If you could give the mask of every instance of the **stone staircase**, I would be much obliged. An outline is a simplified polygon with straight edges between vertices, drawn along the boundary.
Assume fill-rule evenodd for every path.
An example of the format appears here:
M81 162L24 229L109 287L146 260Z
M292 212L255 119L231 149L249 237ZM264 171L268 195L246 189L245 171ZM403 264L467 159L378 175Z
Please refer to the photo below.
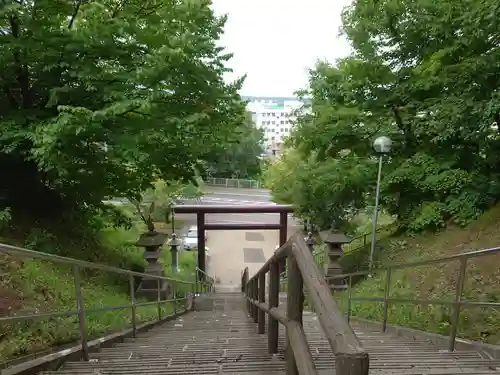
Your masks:
M127 339L123 342L91 354L91 362L66 362L59 371L43 373L49 375L74 375L179 374L285 374L284 352L285 330L280 326L279 353L267 354L267 335L256 334L256 326L247 315L242 293L236 292L221 292L210 296L196 297L195 310L169 322L163 323L133 339ZM408 375L499 374L500 361L487 359L472 351L447 353L446 348L424 341L405 339L355 325L354 329L370 356L370 374L395 374ZM304 313L304 328L319 374L335 374L334 356L313 313Z

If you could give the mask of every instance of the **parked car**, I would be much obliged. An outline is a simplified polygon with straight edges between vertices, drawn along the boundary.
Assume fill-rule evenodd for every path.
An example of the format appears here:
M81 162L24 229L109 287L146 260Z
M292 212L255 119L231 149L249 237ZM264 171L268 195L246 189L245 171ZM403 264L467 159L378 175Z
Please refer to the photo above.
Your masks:
M188 251L192 249L196 249L198 244L198 230L197 226L191 226L186 234L183 239L183 248ZM205 243L207 240L207 236L205 232Z

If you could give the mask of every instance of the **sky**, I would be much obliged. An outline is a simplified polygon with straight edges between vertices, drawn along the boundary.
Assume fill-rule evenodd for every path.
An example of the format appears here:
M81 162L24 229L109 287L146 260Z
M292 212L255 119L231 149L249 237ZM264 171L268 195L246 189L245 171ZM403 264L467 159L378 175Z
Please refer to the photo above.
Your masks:
M349 45L344 38L339 37L339 28L341 24L340 14L344 6L349 4L351 0L212 0L214 9L217 14L229 14L221 44L235 55L228 65L235 71L226 77L229 81L247 73L247 79L240 94L247 96L291 96L297 90L307 86L307 69L313 67L316 60L323 59L333 62L337 58L346 56L349 52Z

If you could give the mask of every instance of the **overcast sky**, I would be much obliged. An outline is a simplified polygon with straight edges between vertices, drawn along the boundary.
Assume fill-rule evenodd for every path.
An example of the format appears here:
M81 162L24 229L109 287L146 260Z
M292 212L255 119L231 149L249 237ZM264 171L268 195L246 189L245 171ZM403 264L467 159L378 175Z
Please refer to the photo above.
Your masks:
M349 46L343 38L339 38L340 14L343 7L351 2L349 0L213 0L214 8L218 14L227 13L229 18L221 42L234 56L229 65L235 72L227 78L231 78L247 74L247 78L241 94L256 96L292 96L295 90L305 87L307 83L307 69L313 66L316 59L325 59L332 61L349 53Z

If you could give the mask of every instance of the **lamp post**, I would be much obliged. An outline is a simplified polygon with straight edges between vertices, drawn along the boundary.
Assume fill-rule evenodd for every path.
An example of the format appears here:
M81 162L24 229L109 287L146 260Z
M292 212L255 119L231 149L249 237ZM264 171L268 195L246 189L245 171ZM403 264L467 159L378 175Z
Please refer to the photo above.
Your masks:
M175 233L175 215L174 204L172 204L171 209L171 224L172 234Z
M178 258L178 249L180 245L181 242L177 239L176 233L172 233L170 244L171 248L171 261L172 273L177 273L179 269Z
M369 269L371 272L373 265L373 257L376 244L376 235L379 205L380 186L382 170L383 159L384 155L388 154L391 150L392 142L389 138L385 136L381 136L374 140L373 146L376 152L379 156L377 182L375 200L375 205L372 222L372 233L370 254L369 263Z

